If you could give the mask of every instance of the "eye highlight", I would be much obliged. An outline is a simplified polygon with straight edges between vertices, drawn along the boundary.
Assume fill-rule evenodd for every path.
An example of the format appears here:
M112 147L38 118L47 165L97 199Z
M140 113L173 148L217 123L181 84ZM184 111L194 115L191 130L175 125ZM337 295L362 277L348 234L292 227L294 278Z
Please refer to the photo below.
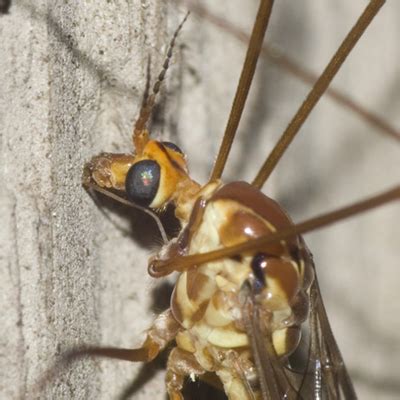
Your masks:
M159 188L160 182L160 166L155 160L142 160L132 165L127 174L125 184L126 193L129 200L143 206L149 206L155 198Z

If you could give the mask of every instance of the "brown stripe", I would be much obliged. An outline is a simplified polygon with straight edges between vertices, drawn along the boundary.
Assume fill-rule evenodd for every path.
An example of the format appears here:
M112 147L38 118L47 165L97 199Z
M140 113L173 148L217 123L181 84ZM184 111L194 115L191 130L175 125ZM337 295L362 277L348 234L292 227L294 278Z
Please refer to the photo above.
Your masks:
M157 141L156 143L161 151L164 153L170 163L174 168L179 170L180 172L184 174L186 173L182 167L173 159L172 159L167 150L163 144Z

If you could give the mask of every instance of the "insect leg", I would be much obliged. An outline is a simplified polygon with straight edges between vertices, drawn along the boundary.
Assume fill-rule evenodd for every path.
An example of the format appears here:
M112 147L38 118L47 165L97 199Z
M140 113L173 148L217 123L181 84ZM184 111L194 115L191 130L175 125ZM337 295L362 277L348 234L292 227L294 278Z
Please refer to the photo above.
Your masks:
M210 176L210 182L219 179L221 176L231 148L243 111L254 75L262 44L271 13L273 2L272 0L261 0L247 51L245 60L232 106L231 110L216 160Z
M303 103L300 107L290 123L259 171L251 184L260 189L273 171L276 165L300 129L310 113L321 97L347 57L384 3L384 0L371 0L357 22L348 34L320 77L311 90Z
M168 238L164 228L159 217L151 210L129 201L123 197L119 196L110 190L109 189L105 189L93 183L86 183L85 186L91 196L93 197L93 191L98 192L120 203L130 207L135 208L145 213L154 219L155 223L156 223L164 243L168 243Z
M193 354L179 348L175 347L169 355L168 359L166 377L166 385L170 400L183 400L183 396L181 392L185 376L198 376L204 374L205 370L198 363Z
M146 338L142 346L136 349L125 349L102 347L85 347L73 350L67 354L67 357L77 358L90 355L117 359L136 362L148 362L153 360L166 346L170 341L174 339L180 328L180 326L173 316L173 315L169 308L158 316L149 330L148 330Z
M180 326L173 316L169 309L159 315L153 323L147 333L146 339L141 347L134 349L129 349L109 347L89 346L84 346L78 347L66 352L62 355L60 360L56 361L52 368L49 369L34 386L31 391L34 393L38 393L42 392L46 385L50 383L57 375L61 373L74 362L80 359L90 357L99 357L129 361L134 362L149 362L156 358L161 351L174 339L180 328Z
M194 266L239 254L245 252L258 250L269 244L300 234L312 231L337 222L363 212L393 201L400 201L400 186L397 186L387 191L335 211L318 216L292 226L280 230L271 234L265 235L253 240L207 252L169 258L170 259L152 259L149 264L148 271L151 276L155 277L159 277L167 275L174 271L184 271Z
M254 392L250 390L243 380L241 376L236 373L235 365L232 365L231 367L219 369L216 373L220 379L223 384L225 392L230 400L253 400L256 398Z
M350 110L367 122L373 127L378 129L383 133L400 142L400 131L373 111L366 108L349 96L340 90L331 86L325 92L326 96L341 106ZM271 63L282 69L287 73L311 87L318 80L318 75L309 69L299 64L287 54L273 45L267 44L263 44L260 55ZM199 3L192 0L176 0L177 4L185 4L192 12L229 34L237 40L247 45L249 43L250 37L247 32L243 31L239 27L214 13Z

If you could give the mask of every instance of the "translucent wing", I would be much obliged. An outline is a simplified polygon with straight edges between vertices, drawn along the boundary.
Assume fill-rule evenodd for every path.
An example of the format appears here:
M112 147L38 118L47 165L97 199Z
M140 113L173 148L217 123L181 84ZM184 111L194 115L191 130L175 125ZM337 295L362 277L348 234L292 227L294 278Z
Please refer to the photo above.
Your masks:
M311 398L317 400L351 400L357 398L356 394L331 328L323 302L316 274L315 275L314 281L310 289L310 306L309 329L310 333L309 344L308 359L306 365L306 370L299 389L299 393L305 398ZM314 271L315 273L315 268L313 264Z
M278 358L272 343L272 336L265 327L259 312L259 307L254 299L250 282L242 287L243 302L243 316L251 345L259 382L259 389L263 400L289 399L304 400L350 400L357 399L352 383L332 332L321 296L316 276L309 290L310 302L310 315L308 321L308 335L301 344L307 348L303 352L304 360L301 367L289 367L288 361L284 358Z
M248 336L251 344L254 361L257 371L259 383L259 390L263 400L289 399L298 399L303 400L303 397L299 395L292 376L293 372L285 368L285 364L283 360L279 359L272 344L272 334L266 330L259 313L259 307L255 301L250 283L246 282L242 287L241 294L243 296L242 305L242 313Z

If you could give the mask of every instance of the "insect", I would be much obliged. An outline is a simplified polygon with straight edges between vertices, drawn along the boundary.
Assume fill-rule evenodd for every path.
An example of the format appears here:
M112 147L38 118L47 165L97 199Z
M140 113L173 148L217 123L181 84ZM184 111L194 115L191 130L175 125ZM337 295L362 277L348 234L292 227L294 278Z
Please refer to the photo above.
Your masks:
M132 327L132 320L130 320L134 317L130 316L132 317L128 318L127 325L126 329L133 330ZM126 369L127 368L125 364L121 367L124 369ZM107 343L107 340L105 339L103 340L102 341L102 342ZM109 379L112 380L112 378ZM136 258L136 253L135 256ZM135 317L137 317L136 315Z
M180 399L184 376L202 376L209 372L215 372L222 382L226 393L231 398L298 398L321 397L338 398L341 392L345 398L354 398L355 394L330 330L315 279L311 255L300 238L294 235L326 224L330 218L319 218L294 228L282 210L256 190L263 184L282 152L276 150L254 180L254 186L236 183L223 186L219 181L236 127L235 117L240 117L245 95L234 106L220 154L208 185L202 187L188 177L184 155L173 143L150 140L146 126L153 107L159 84L164 79L165 67L151 95L144 104L135 126L134 136L135 154L99 154L85 167L84 184L88 187L104 193L110 188L125 196L128 201L155 209L163 208L170 200L176 204L176 215L186 227L178 239L169 243L149 265L149 272L157 278L175 271L181 272L172 300L171 309L160 315L149 332L143 347L136 350L127 350L111 348L89 348L74 352L72 356L95 355L134 361L151 361L168 342L176 340L177 346L170 354L167 372L167 389L171 399ZM310 306L310 346L309 363L303 372L292 372L286 359L295 349L300 338L300 325L306 318ZM262 1L249 53L255 52L262 40L261 32L268 22L271 3ZM399 197L397 191L393 190L340 213L330 215L334 220ZM372 2L354 31L359 36L377 10L379 2ZM251 76L257 56L248 57L245 66L245 76ZM221 242L210 239L209 229L216 229ZM355 42L342 48L339 53L342 60ZM328 80L328 72L320 81L324 86ZM281 242L272 241L275 230ZM240 83L241 91L250 84ZM206 221L216 219L214 226ZM302 111L301 118L308 114ZM291 374L298 374L298 379Z

